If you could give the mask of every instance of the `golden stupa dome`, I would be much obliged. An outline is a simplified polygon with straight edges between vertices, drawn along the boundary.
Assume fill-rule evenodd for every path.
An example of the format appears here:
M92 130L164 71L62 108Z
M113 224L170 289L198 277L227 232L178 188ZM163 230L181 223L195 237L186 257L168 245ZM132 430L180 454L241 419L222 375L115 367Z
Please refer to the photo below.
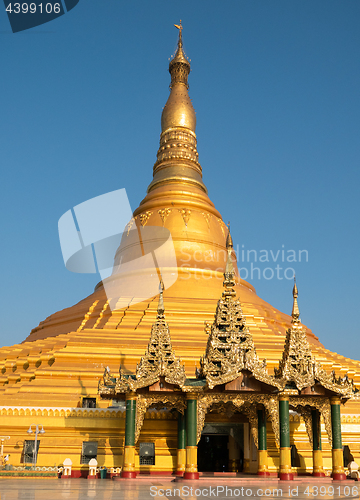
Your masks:
M171 76L170 95L162 113L161 122L161 128L164 133L168 128L178 127L183 127L195 132L196 124L196 115L187 91L188 87L187 81L190 70L190 63L185 54L183 49L182 36L182 27L180 21L179 32L178 47L175 55L171 60L169 66L169 72Z

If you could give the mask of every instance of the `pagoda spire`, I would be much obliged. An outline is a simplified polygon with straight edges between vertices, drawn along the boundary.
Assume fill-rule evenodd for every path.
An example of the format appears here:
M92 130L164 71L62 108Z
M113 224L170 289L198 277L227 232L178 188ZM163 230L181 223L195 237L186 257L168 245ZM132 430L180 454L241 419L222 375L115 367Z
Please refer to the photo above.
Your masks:
M355 393L353 382L346 376L337 378L335 372L328 374L322 366L320 362L316 362L312 355L311 348L307 337L306 330L300 323L300 314L297 300L298 294L298 289L295 281L293 291L292 326L287 331L282 358L279 363L279 367L274 369L275 373L275 377L284 388L287 384L292 384L300 391L305 388L313 386L316 382L334 393L342 396L349 397Z
M162 376L167 383L181 386L184 384L186 377L184 365L181 365L181 359L176 357L175 352L172 347L169 327L165 319L165 310L163 296L164 285L161 277L159 288L159 300L157 310L156 322L152 325L150 339L148 345L147 350L137 366L136 373L136 380L129 379L129 385L132 390L150 386L159 381Z
M165 185L184 184L193 189L199 189L207 194L207 190L202 180L202 170L198 160L197 143L195 131L196 127L196 114L188 93L188 78L190 71L190 62L185 54L183 46L183 27L180 20L180 25L173 25L179 30L177 48L169 63L169 72L171 76L170 94L162 112L161 121L161 128L160 145L157 155L157 160L154 166L154 178L148 188L148 193Z
M160 279L159 288L159 299L157 311L157 318L164 316L165 309L164 305L163 296L164 284L162 278Z
M223 293L223 297L230 296L235 296L236 294L233 288L235 285L235 271L232 259L233 243L230 231L230 222L228 225L228 232L226 241L227 257L224 275L223 285L225 289Z
M299 293L294 276L293 298L292 319L291 321L292 325L287 331L282 359L279 363L279 368L275 370L276 378L282 378L287 383L294 383L298 390L311 386L315 383L314 372L314 362L310 346L307 338L306 331L300 323L300 314L297 299Z
M300 315L297 298L298 296L298 291L296 283L296 278L294 275L293 299L292 317L292 321L290 321L294 324L298 324L300 321Z
M210 389L216 386L233 381L245 370L251 371L255 378L270 385L277 385L276 381L266 373L266 360L261 364L257 356L252 335L246 326L246 322L239 299L236 299L235 284L235 272L232 260L233 244L229 228L226 242L227 252L227 259L225 267L222 296L218 302L214 320L211 326L205 354L200 360L200 367L199 376L205 378Z

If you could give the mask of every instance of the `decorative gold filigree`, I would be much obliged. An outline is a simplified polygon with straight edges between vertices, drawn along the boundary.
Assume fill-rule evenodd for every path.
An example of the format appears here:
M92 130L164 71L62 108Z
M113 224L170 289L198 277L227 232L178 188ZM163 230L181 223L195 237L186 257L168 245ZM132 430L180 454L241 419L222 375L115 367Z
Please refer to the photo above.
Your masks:
M311 412L311 408L317 409L323 417L328 438L330 446L332 446L332 436L331 415L331 411L330 402L328 398L322 397L315 397L310 396L306 397L289 397L289 405L293 408L304 417L306 428L309 438L311 445L312 443L312 431Z
M115 397L117 394L129 392L130 388L129 389L128 379L124 376L120 366L119 373L119 378L111 377L110 368L106 367L103 375L103 379L99 381L98 386L98 392L100 395L108 398L112 396Z
M258 448L258 420L257 409L257 405L251 404L250 406L248 405L244 405L243 410L243 411L248 418L249 420L251 432L253 436L254 442L257 448Z
M171 394L167 393L168 394L154 395L137 395L136 409L135 426L135 443L136 443L140 435L141 430L146 412L149 407L153 407L157 409L168 408L176 408L179 412L183 414L186 407L186 402L184 398L180 395Z
M119 372L119 376L116 380L115 391L117 394L122 393L130 392L129 379L124 375L120 365Z
M234 290L235 282L235 272L232 262L232 255L233 243L229 232L226 244L228 253L224 276L222 297L218 302L214 321L211 327L205 354L200 360L200 376L206 378L207 384L210 389L218 385L227 383L236 379L243 370L249 370L257 380L278 388L282 385L267 373L266 360L261 364L257 356L252 336L246 324L239 300L235 298L236 294Z
M296 412L300 414L304 420L306 431L308 435L309 441L312 448L313 445L313 437L312 422L312 418L311 409L307 407L301 406L300 405L296 407Z
M147 350L137 366L136 373L136 379L128 379L129 387L134 391L140 388L149 386L159 381L160 377L164 377L166 382L181 387L184 385L186 378L185 367L181 363L180 358L176 358L175 353L172 347L169 328L164 315L163 290L163 285L161 281L160 288L160 295L156 321L153 325L151 331L151 335Z
M140 222L141 226L145 226L147 223L149 219L153 212L149 211L147 211L139 215Z
M279 363L279 368L275 370L275 377L283 387L290 382L294 383L298 390L313 386L317 382L327 389L346 398L351 397L354 393L355 389L353 383L347 376L336 378L335 373L328 375L321 365L314 360L304 327L300 323L300 315L297 298L298 296L298 291L296 283L294 283L293 294L292 324L291 328L287 330L285 344L282 359Z
M181 214L184 221L186 227L187 227L191 214L191 210L189 209L178 209L179 213Z
M99 380L98 387L98 391L102 396L106 396L108 397L112 395L115 395L115 378L111 378L111 373L109 368L108 366L104 368L104 371L102 380Z
M349 379L347 375L343 377L337 377L334 370L330 375L323 369L320 362L314 362L314 377L321 385L327 389L336 393L344 398L352 398L354 395L356 390L354 386L353 380Z
M210 393L198 395L197 401L197 443L200 440L205 421L206 414L212 405L218 405L219 408L229 412L228 403L232 404L236 410L240 411L248 416L252 432L256 446L258 446L258 427L257 408L259 404L263 404L270 418L277 445L280 446L279 427L279 415L278 400L274 396L258 394L238 394Z
M165 225L166 218L169 216L172 211L170 208L164 208L166 209L162 209L158 210L158 214L159 214L162 220L163 226Z

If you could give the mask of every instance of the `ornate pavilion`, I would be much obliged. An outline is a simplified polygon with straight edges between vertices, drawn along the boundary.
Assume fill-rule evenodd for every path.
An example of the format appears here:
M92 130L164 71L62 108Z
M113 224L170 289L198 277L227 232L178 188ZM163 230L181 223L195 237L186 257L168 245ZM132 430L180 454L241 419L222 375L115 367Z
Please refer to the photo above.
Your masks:
M294 474L332 475L334 479L344 479L344 464L352 458L360 460L360 404L357 387L360 383L360 363L328 351L300 320L296 284L293 290L293 307L291 317L283 314L257 296L254 287L239 277L230 232L208 196L196 147L196 117L188 92L189 61L183 52L181 24L177 52L168 65L171 77L170 94L162 113L160 145L147 194L134 213L115 256L115 267L133 260L141 245L132 239L132 228L140 235L150 227L166 228L171 234L177 261L177 281L165 289L162 277L173 269L158 269L159 294L150 298L127 297L125 306L113 307L114 298L105 293L106 284L120 279L116 273L97 285L93 294L72 307L51 315L33 330L23 343L0 349L1 434L10 436L3 451L10 454L12 465L36 462L39 466L60 465L66 457L71 459L75 478L87 474L90 458L96 458L100 466L121 468L123 477L136 477L137 473L162 473L182 475L195 480L199 473L209 471L278 474L281 479L291 479ZM33 422L45 428L36 445L26 432ZM127 283L148 278L135 269L122 279Z

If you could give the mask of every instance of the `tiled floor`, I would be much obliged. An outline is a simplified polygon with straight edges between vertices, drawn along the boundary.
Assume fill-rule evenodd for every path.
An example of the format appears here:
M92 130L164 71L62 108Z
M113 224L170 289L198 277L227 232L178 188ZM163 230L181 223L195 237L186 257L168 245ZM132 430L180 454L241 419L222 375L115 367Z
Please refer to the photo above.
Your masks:
M255 500L261 498L279 498L305 500L320 498L318 499L359 499L360 483L351 481L339 482L320 482L312 481L311 478L289 482L258 480L255 476L252 482L249 477L245 482L240 479L226 478L195 481L181 481L175 482L169 477L150 477L141 479L118 481L111 480L61 479L0 479L0 500L85 500L89 499L102 500L164 500L168 499L181 500L201 500L210 498L225 499L244 498L251 497Z

